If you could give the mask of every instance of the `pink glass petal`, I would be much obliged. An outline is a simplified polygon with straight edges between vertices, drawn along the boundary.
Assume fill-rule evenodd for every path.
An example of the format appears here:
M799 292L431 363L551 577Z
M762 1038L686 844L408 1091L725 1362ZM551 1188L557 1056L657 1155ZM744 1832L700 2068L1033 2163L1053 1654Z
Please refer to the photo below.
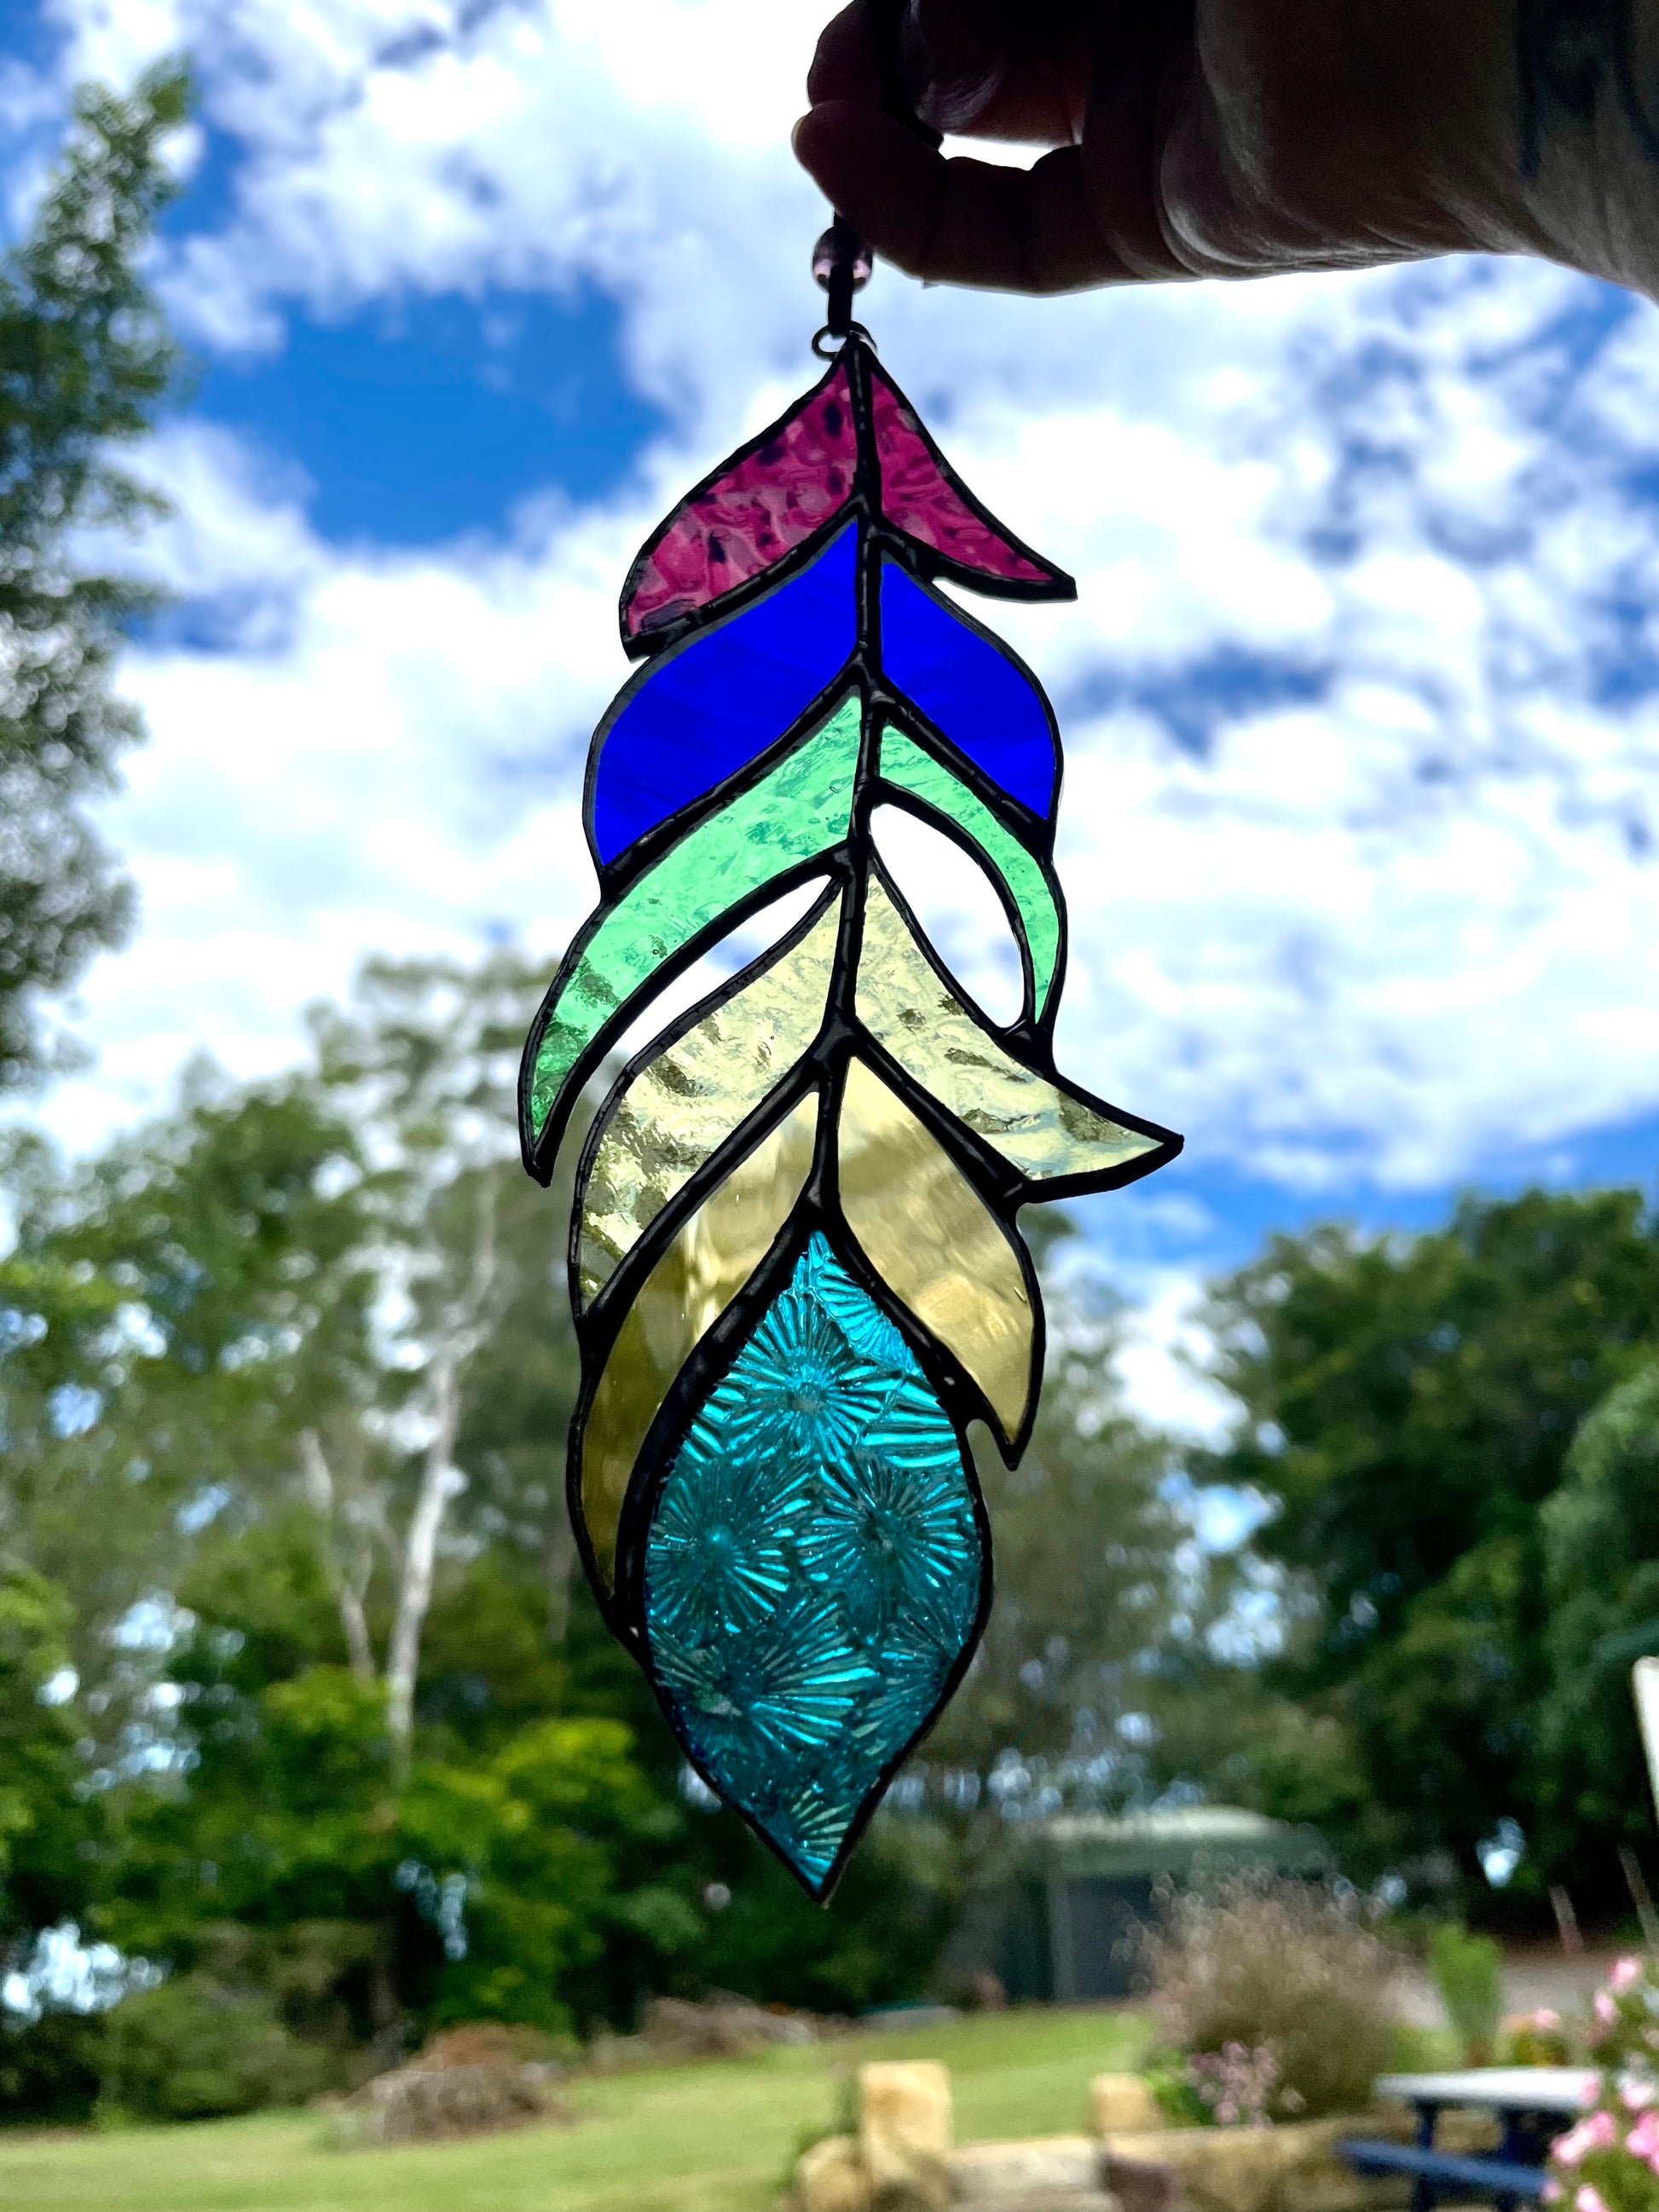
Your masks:
M888 520L922 544L964 567L1001 580L1053 583L1058 573L1024 554L989 522L972 509L948 480L921 432L915 416L878 371L872 374L873 422L881 474L883 507Z
M845 371L838 368L765 441L686 501L638 562L623 608L624 635L629 641L657 630L684 614L706 606L750 578L764 571L811 535L845 503L854 486L855 438Z

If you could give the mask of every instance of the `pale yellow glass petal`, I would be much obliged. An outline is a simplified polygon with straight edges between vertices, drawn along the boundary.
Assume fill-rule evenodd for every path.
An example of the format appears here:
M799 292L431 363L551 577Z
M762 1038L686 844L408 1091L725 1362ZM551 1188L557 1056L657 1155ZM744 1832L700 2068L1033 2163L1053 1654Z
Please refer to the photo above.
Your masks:
M895 906L873 875L869 883L857 992L858 1018L895 1060L963 1123L1033 1182L1111 1170L1156 1149L1158 1140L1117 1124L1024 1066L1000 1048L966 1012L924 956Z
M854 1057L848 1066L839 1133L840 1191L843 1216L872 1266L906 1307L951 1351L984 1393L1006 1437L1011 1439L1021 1425L1032 1382L1033 1312L1021 1265L1009 1236L922 1122L866 1064Z
M578 1273L583 1300L593 1297L653 1218L812 1044L823 1023L842 905L836 899L803 938L739 993L648 1063L618 1101L603 1136L583 1193Z
M684 1224L646 1279L617 1337L591 1407L583 1438L581 1495L583 1514L597 1562L608 1583L611 1579L623 1504L640 1449L661 1403L687 1358L763 1260L800 1195L811 1170L819 1102L815 1090L746 1157Z

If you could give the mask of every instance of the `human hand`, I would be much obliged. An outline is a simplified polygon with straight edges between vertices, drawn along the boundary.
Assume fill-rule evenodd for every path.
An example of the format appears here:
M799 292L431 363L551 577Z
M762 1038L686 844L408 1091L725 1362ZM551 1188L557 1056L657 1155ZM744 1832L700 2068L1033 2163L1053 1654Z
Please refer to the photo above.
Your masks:
M1050 147L1029 169L940 156L882 110L882 78L866 8L856 0L825 28L808 81L811 110L795 129L796 152L833 204L896 265L927 280L1041 294L1117 283L1350 268L1462 250L1534 252L1651 289L1659 226L1659 133L1649 155L1620 53L1637 16L1652 31L1658 0L908 0L899 48L908 88L924 118L960 133Z

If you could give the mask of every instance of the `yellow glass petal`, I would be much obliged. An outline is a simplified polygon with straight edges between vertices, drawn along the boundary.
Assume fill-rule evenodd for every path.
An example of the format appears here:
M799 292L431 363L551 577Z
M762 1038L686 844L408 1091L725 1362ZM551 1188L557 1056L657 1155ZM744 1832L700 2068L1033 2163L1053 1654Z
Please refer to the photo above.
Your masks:
M1104 1171L1155 1150L1159 1140L1117 1124L1026 1067L1001 1048L959 1003L925 957L900 914L873 874L869 882L857 992L858 1018L898 1063L963 1123L1032 1181Z
M615 1340L589 1413L582 1443L581 1506L594 1556L607 1583L611 1580L622 1509L640 1449L665 1397L687 1358L764 1257L801 1194L811 1169L819 1101L815 1090L750 1153L683 1226L642 1285Z
M854 1057L848 1066L839 1133L841 1203L847 1223L876 1271L928 1330L951 1352L984 1393L1007 1439L1021 1426L1032 1382L1033 1311L1019 1260L1008 1234L921 1121L866 1064Z
M584 1301L593 1297L653 1218L812 1044L823 1023L842 906L836 899L802 938L728 1002L710 1014L644 1066L613 1109L583 1193L578 1279Z

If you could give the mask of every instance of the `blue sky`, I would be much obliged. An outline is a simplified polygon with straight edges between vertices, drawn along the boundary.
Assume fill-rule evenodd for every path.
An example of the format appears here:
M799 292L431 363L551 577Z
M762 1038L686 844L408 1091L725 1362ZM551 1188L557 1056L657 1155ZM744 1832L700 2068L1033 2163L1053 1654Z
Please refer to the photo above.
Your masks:
M1342 1212L1374 1228L1434 1222L1462 1187L1652 1177L1659 1128L1658 637L1659 338L1650 307L1540 264L1459 263L1369 276L1032 303L923 291L883 270L866 302L884 354L993 507L1080 579L1077 608L989 610L1055 696L1069 750L1060 848L1075 931L1060 1060L1097 1090L1189 1135L1176 1168L1091 1210L1091 1233L1144 1314L1136 1386L1156 1408L1185 1404L1169 1354L1203 1271L1246 1259L1267 1231ZM152 734L106 817L144 899L140 937L89 979L78 1023L98 1060L46 1108L71 1146L157 1109L193 1052L252 1075L295 1054L301 1011L375 949L468 953L510 933L550 958L592 898L575 809L587 732L625 672L611 611L632 550L677 492L813 376L808 254L822 212L785 146L819 10L792 0L526 0L480 9L453 0L57 0L0 15L14 219L25 210L77 74L124 77L172 47L194 53L202 101L155 272L198 370L149 461L175 512L143 554L180 596L126 665ZM963 974L993 962L980 908L941 876L932 918Z
M611 492L662 421L656 410L629 389L618 361L616 308L591 289L568 300L499 290L479 301L453 294L394 301L328 323L299 308L289 314L280 352L249 359L210 357L188 405L194 417L228 428L266 458L275 476L291 476L311 526L330 544L404 547L436 544L469 532L501 533L526 495L551 490L580 502Z

